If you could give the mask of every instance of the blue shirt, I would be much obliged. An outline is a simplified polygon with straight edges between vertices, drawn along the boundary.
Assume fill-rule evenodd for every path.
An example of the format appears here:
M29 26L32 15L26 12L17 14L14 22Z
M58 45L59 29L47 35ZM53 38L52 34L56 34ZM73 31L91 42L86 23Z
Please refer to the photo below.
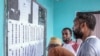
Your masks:
M95 36L91 36L87 38L81 45L78 52L77 56L100 56L100 39Z

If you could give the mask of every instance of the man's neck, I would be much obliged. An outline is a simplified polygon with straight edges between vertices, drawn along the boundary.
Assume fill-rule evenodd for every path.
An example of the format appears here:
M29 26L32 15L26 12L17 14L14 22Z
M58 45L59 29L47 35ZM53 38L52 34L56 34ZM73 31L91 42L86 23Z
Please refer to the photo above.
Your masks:
M94 34L92 33L94 32L90 31L86 33L82 38L83 42L90 36Z
M72 41L73 40L70 40L64 43L68 44L72 42Z

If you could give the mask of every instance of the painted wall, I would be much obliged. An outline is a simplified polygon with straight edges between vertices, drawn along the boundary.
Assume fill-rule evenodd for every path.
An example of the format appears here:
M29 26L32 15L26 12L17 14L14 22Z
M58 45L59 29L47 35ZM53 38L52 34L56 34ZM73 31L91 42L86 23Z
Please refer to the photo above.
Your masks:
M53 10L53 0L38 0L39 3L42 4L43 7L47 9L47 37L46 35L47 39L47 43L48 43L51 36L53 36L53 13L54 15ZM4 56L4 31L2 30L4 30L3 26L4 28L4 0L0 0L0 56Z
M72 28L73 24L74 16L75 18L75 13L78 11L100 11L100 0L55 0L54 3L54 26L53 24L54 30L54 35L59 36L57 37L61 38L61 32L62 28L67 27L68 27Z
M4 20L4 0L0 0L0 56L4 56L4 42L3 38L4 40L4 36L3 33L4 35L3 29L4 31L3 26L4 28L4 22L3 24Z
M47 37L46 35L47 41L46 39L47 43L46 41L47 45L47 47L50 39L53 35L53 13L54 15L53 10L54 6L53 8L54 4L53 6L53 0L37 0L37 2L43 6L47 11L47 19L46 17L47 23L47 32L46 30L47 34Z

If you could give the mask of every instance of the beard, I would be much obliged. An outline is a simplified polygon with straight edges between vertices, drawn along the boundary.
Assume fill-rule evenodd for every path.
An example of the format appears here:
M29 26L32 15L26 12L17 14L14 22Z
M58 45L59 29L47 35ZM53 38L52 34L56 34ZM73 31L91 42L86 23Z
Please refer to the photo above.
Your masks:
M65 43L67 43L72 39L68 38L65 38L67 39L63 39L64 44Z
M82 39L83 35L83 34L80 28L78 29L73 30L73 34L75 39Z

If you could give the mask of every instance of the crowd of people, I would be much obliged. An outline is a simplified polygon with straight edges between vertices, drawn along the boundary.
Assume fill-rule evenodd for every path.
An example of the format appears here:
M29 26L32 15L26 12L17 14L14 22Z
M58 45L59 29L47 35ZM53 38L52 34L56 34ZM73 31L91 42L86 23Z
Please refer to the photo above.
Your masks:
M51 38L48 48L48 56L100 56L100 46L99 42L100 44L100 39L96 36L93 34L93 32L95 28L96 23L96 19L93 14L89 13L78 12L76 15L76 16L73 22L74 22L74 25L72 29L71 29L67 27L62 29L62 39L60 39L57 37L51 37ZM78 42L77 40L80 39L82 40L82 43L78 43ZM76 40L76 41L73 41L72 38L72 33L73 35L73 36Z

